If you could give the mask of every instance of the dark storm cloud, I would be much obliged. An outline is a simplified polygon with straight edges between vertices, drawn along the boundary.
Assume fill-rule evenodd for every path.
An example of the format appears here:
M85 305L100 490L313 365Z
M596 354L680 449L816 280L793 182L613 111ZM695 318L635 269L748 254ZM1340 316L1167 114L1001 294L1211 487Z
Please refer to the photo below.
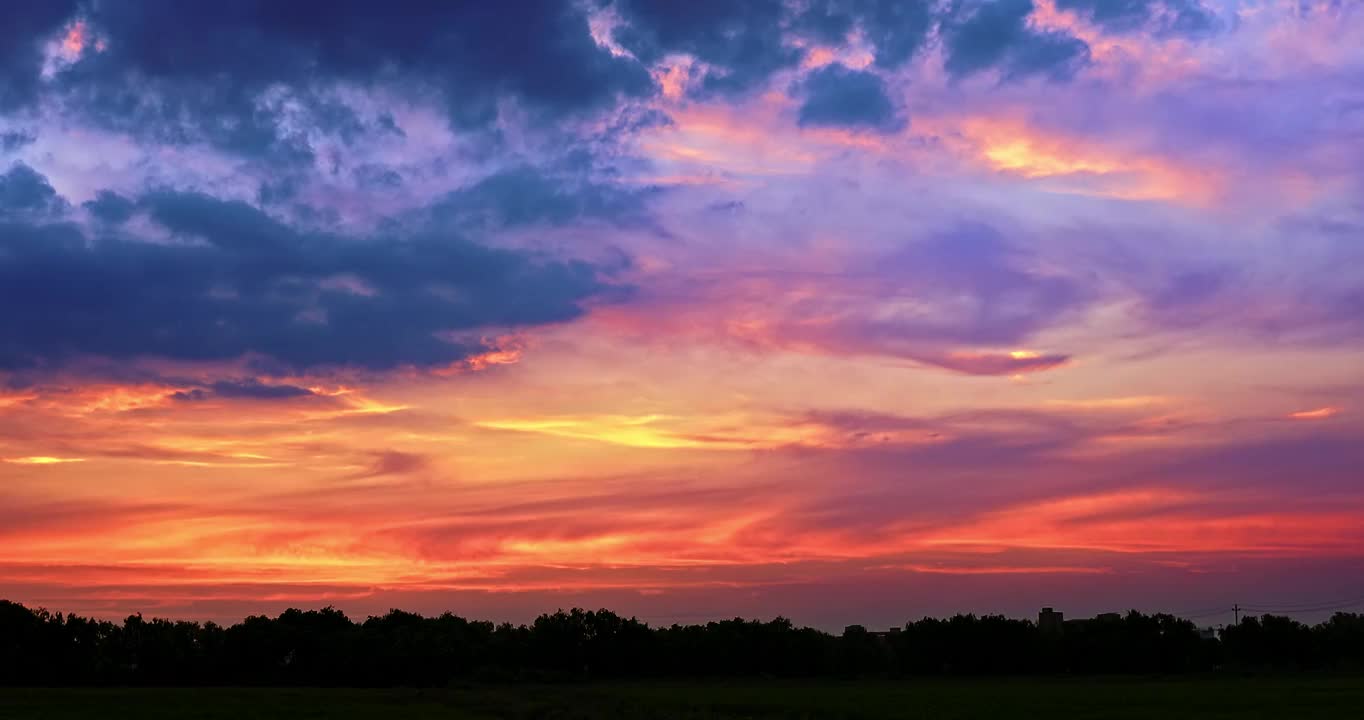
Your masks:
M54 190L45 177L23 163L17 163L0 177L0 219L10 215L31 216L47 216L61 214L66 208L67 204Z
M1066 79L1089 61L1089 48L1084 41L1061 32L1036 30L1028 26L1027 19L1034 8L1032 0L998 0L991 2L957 2L952 17L944 22L943 31L946 54L945 67L952 76L960 78L990 69L998 69L1006 79L1040 75L1056 79Z
M83 207L97 220L105 223L120 224L131 218L135 211L135 204L127 198L117 193L108 190L99 192L94 200L83 203Z
M1069 34L1029 29L1025 20L1034 7L1030 0L966 1L942 6L925 0L815 0L810 3L786 4L763 0L755 3L728 3L718 0L701 3L669 3L663 0L618 0L615 4L623 22L613 33L616 41L647 64L653 64L674 52L693 56L712 68L698 87L700 94L733 93L756 89L777 72L794 68L803 55L790 41L793 36L830 45L844 45L851 33L857 33L876 50L876 68L899 68L927 45L939 26L947 54L947 69L957 77L996 68L1007 80L1035 74L1065 79L1088 60L1088 45Z
M1075 11L1108 30L1118 32L1129 32L1143 30L1152 30L1159 33L1198 34L1205 33L1215 28L1217 24L1216 16L1198 0L1055 0L1058 9Z
M199 401L213 398L226 399L279 400L313 396L313 392L306 388L285 384L266 384L254 379L249 378L241 380L224 380L215 382L205 387L176 392L171 395L172 399L179 401Z
M688 54L716 68L701 83L703 93L732 93L750 90L765 82L772 73L797 63L800 51L783 43L782 22L788 8L779 0L751 0L745 3L726 0L700 0L692 2L672 2L668 0L619 0L615 6L624 23L612 33L615 40L646 64L653 65L671 53Z
M191 361L226 360L253 353L275 364L280 372L341 365L379 370L407 365L430 367L456 362L481 349L437 337L442 332L563 322L579 316L589 298L616 297L625 290L605 283L592 264L539 257L527 252L488 248L436 230L373 238L358 238L294 229L248 205L193 193L153 192L139 199L136 207L170 236L152 244L110 228L91 238L73 224L13 217L0 210L0 368L56 366L85 355L125 360L145 355ZM51 199L23 168L4 177L17 189L0 193L10 207L28 208Z
M924 0L827 0L790 4L774 2L730 3L720 1L703 3L674 3L663 0L622 0L616 4L626 25L616 31L616 40L649 64L669 53L688 53L721 71L702 83L702 92L742 92L758 86L775 72L795 66L802 54L786 41L789 34L831 45L842 45L855 30L875 47L875 64L882 68L894 68L904 64L924 46L937 19L931 2Z
M19 107L47 91L65 115L160 143L204 143L281 165L312 159L311 132L327 133L346 141L395 129L391 116L341 102L331 92L339 86L379 87L398 96L435 98L458 128L491 128L502 100L511 99L548 127L582 114L615 106L621 98L647 98L658 89L647 69L671 54L694 55L707 69L692 89L704 95L733 94L760 88L777 72L795 68L805 52L792 41L803 38L840 45L854 31L874 47L876 67L893 70L913 58L943 27L949 70L959 76L998 66L1008 78L1040 73L1063 77L1085 58L1085 43L1064 34L1032 31L1022 22L1032 7L1030 0L945 6L922 0L824 0L792 4L778 0L675 2L663 0L617 0L609 6L620 19L611 36L634 57L616 55L593 40L587 19L591 5L550 0L530 0L511 6L489 3L412 0L376 4L367 0L205 3L147 0L143 2L23 3L8 13L0 61L0 107ZM79 17L85 29L80 49L48 80L42 80L43 46Z
M801 126L835 126L872 129L887 132L902 130L908 122L897 110L887 94L885 84L880 77L871 72L854 70L837 63L812 71L802 84L805 101L799 110L798 121Z
M795 32L807 34L825 44L840 45L845 42L849 33L857 29L875 49L875 64L882 68L893 68L901 66L915 55L926 43L935 22L933 3L928 0L823 0L810 3L796 15L793 25Z
M573 3L544 0L517 3L515 10L493 3L400 0L380 4L366 0L275 2L186 3L169 0L97 3L88 9L88 25L105 40L102 51L87 51L57 78L69 107L94 121L162 141L205 141L244 153L282 158L308 155L307 142L284 129L280 109L263 100L268 91L286 90L316 128L347 137L378 130L346 106L325 99L323 92L338 83L377 84L401 92L433 94L441 99L453 123L463 127L485 127L496 118L498 100L509 97L554 120L612 104L620 96L646 96L655 88L645 68L629 58L619 58L594 43L583 11Z
M613 38L646 64L653 65L671 53L692 55L710 68L695 90L702 95L744 92L760 87L776 72L795 68L804 53L789 41L797 37L828 45L843 45L855 31L873 46L877 68L898 69L928 45L936 27L941 27L947 51L947 68L953 75L962 76L997 67L1006 80L1037 74L1066 78L1089 58L1085 42L1057 31L1041 32L1027 27L1026 19L1033 9L1032 0L1001 0L997 2L959 2L945 6L922 0L822 0L791 4L765 0L739 3L710 0L700 3L677 3L664 0L618 0L614 5L623 23L614 30Z

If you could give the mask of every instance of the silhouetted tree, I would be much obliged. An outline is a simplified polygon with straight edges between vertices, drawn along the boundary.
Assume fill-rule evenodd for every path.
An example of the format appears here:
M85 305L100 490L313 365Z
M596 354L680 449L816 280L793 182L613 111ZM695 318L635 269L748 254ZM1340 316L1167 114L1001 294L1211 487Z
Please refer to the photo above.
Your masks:
M579 679L636 677L757 676L793 677L948 674L1095 673L1176 673L1212 670L1220 666L1250 669L1364 668L1364 616L1340 613L1313 627L1281 616L1248 617L1213 639L1201 637L1193 623L1167 614L1128 613L1066 622L1059 632L1042 633L1033 622L997 616L958 615L947 619L921 618L892 633L874 633L854 624L837 637L778 618L767 622L741 619L657 628L606 610L560 610L523 625L470 621L449 613L430 618L396 609L357 623L336 609L288 610L277 617L253 616L228 627L130 615L119 625L0 601L0 685L150 684L159 685L255 684L270 685L432 686L460 679Z

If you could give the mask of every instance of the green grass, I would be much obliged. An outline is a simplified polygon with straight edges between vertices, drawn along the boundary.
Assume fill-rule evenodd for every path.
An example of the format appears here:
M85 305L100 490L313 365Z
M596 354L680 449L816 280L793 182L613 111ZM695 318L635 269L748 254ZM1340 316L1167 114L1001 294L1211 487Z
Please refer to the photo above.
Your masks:
M981 718L1008 720L1015 718L1150 720L1280 718L1364 718L1364 678L1294 677L1155 680L1111 679L912 680L900 682L692 682L511 686L484 685L436 690L272 689L228 688L194 689L0 689L0 718L18 720L66 720L82 718L157 720L374 719L467 719L490 718L584 720L654 718L720 719L755 718L958 720Z

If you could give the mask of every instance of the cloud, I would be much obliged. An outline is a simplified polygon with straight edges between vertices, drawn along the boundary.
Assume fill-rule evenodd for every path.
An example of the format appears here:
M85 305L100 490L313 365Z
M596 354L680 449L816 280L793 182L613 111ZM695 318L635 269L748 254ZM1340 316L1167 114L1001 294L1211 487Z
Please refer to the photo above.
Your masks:
M875 73L851 69L836 63L812 71L800 85L806 99L798 112L798 121L801 126L829 126L871 129L882 132L898 132L906 127L907 121L896 108L887 94L885 83Z
M368 468L358 473L348 476L348 479L365 479L393 475L411 474L429 467L429 459L422 455L390 450L374 454L374 459Z
M58 366L87 355L125 361L148 356L187 361L220 361L255 355L266 373L343 366L382 370L408 365L429 368L452 364L487 350L481 343L443 340L445 333L490 327L511 328L562 322L581 316L586 301L618 296L624 289L605 283L596 266L581 261L559 260L526 251L490 248L437 230L358 238L293 228L246 204L193 193L154 191L138 199L137 207L167 236L158 242L145 241L125 227L90 238L73 224L11 221L0 232L0 304L27 312L0 313L0 368ZM25 171L10 174L5 196L22 208L53 201L48 186Z
M315 393L311 389L285 384L266 384L254 379L247 379L236 381L223 380L215 382L206 387L190 389L173 393L170 398L181 401L200 401L212 398L231 399L252 399L265 400L288 399L313 396Z
M969 374L1012 374L1057 368L1069 359L1065 354L1037 352L1018 348L1038 332L1060 325L1088 307L1098 292L1081 279L1043 268L1022 242L1007 239L993 226L977 223L959 223L870 252L856 246L845 248L828 271L810 272L782 264L782 258L760 258L761 270L718 270L711 274L642 283L630 304L600 309L594 317L619 331L673 340L674 333L705 336L755 348L841 356L874 355L900 358Z
M118 225L132 218L137 206L132 201L117 193L105 190L99 192L93 200L83 203L83 207L96 219L102 222Z
M401 187L404 181L402 175L394 170L373 164L367 164L356 167L355 176L357 186L365 190L378 191L392 190Z
M716 0L678 4L667 0L618 0L613 6L623 22L613 31L613 39L647 65L653 66L671 54L688 54L710 67L696 88L701 95L732 94L750 91L764 83L774 72L795 65L801 54L785 43L781 27L787 8L780 0L755 0L739 3Z
M1198 0L1054 0L1057 9L1075 11L1105 29L1114 32L1152 31L1163 34L1198 35L1216 28L1218 20L1215 14Z
M647 97L655 88L648 74L635 60L615 55L592 41L585 13L574 3L533 0L510 12L491 4L424 1L404 3L400 10L363 1L276 3L248 0L227 6L205 6L155 0L143 3L96 3L87 8L85 21L102 39L102 50L83 53L54 77L53 90L88 122L168 143L203 142L251 156L268 155L278 162L309 158L313 149L297 120L305 119L304 131L316 129L351 137L384 129L329 93L337 87L384 87L402 97L435 97L454 126L488 129L499 115L499 102L510 101L551 122L612 106L619 97Z
M564 174L549 175L547 171L527 166L519 166L492 174L469 186L448 193L433 203L428 211L437 222L458 227L484 229L533 225L558 225L581 219L594 219L623 224L642 222L646 216L644 202L651 190L627 190Z
M24 456L26 457L3 458L3 462L15 464L34 465L48 465L85 462L83 458L67 458L48 456Z
M31 102L39 89L39 82L44 60L43 44L57 33L64 23L73 16L76 6L75 0L54 0L50 2L17 3L5 9L5 22L0 25L0 111L6 111Z
M396 130L387 108L397 101L435 101L454 128L485 131L488 142L504 142L507 123L549 128L654 96L659 87L649 72L681 55L695 59L687 83L696 95L717 97L757 91L777 74L795 69L804 55L801 38L812 37L840 44L854 31L873 48L876 68L897 69L917 55L943 27L949 40L949 69L961 76L999 65L1007 78L1039 73L1065 77L1085 44L1058 32L1036 32L1024 26L1030 0L1009 0L1009 9L976 8L962 20L963 9L920 0L850 0L675 3L653 0L618 0L605 6L535 0L512 11L476 3L410 2L399 12L355 0L334 3L300 2L283 9L263 0L246 0L228 7L198 7L162 0L143 3L95 3L81 8L53 3L50 12L20 12L21 42L3 70L13 77L10 105L32 104L41 94L69 119L165 145L204 144L281 167L304 167L322 154L322 135L347 145ZM50 39L69 23L79 23L81 42L63 52L62 63L44 71L38 37ZM593 36L589 16L606 12L615 18L603 45ZM392 174L369 177L391 183Z
M944 22L943 32L946 54L945 67L952 77L962 78L997 67L1006 79L1020 78L1032 75L1041 75L1056 79L1068 78L1089 61L1089 48L1084 41L1059 31L1040 31L1029 26L1027 20L1034 8L1032 0L999 0L992 2L959 1L954 4L955 15Z
M811 3L811 9L822 9L822 16L858 30L875 49L875 65L882 68L893 69L906 63L926 44L935 21L933 3L928 0L832 0L824 3Z
M1001 3L961 2L938 4L924 0L825 0L785 4L772 0L744 3L709 2L680 4L653 0L619 0L612 6L621 18L612 39L648 65L655 66L671 55L687 55L703 64L690 70L692 94L702 97L753 91L777 73L795 68L803 54L791 43L794 38L839 47L855 35L873 47L875 67L897 70L926 48L939 27L946 39L948 70L957 77L997 67L1009 80L1037 73L1063 79L1088 60L1086 43L1060 31L1042 32L1028 27L1026 21L1033 8L1031 0L1005 0Z
M1143 238L1143 249L1133 246L1139 239L1121 240L1115 232L1114 241L1102 255L1092 260L1134 297L1136 319L1152 330L1242 341L1247 340L1305 347L1347 346L1364 336L1364 288L1358 279L1332 270L1350 262L1356 251L1302 227L1267 237L1256 256L1225 253L1192 257L1176 248L1157 251ZM1282 266L1296 262L1296 271L1282 272ZM1315 257L1301 250L1316 245Z
M16 163L7 172L0 176L0 220L9 215L46 217L59 215L67 209L67 203L55 191L46 178L24 163Z
M1293 505L1318 503L1329 507L1337 500L1350 497L1358 486L1358 469L1364 461L1364 449L1354 428L1336 428L1333 423L1283 421L1280 417L1275 433L1262 437L1237 438L1211 448L1198 448L1166 458L1170 462L1156 469L1171 481L1185 487L1209 487L1235 490L1257 498L1280 495L1275 506L1284 509ZM1284 488L1285 478L1292 478L1292 488Z
M1298 411L1290 413L1287 417L1296 420L1318 420L1330 418L1340 413L1340 409L1332 406L1326 406L1314 409Z
M957 352L938 357L924 357L922 361L971 375L1010 375L1040 372L1060 367L1069 361L1069 356L1062 354L1043 354L1027 351L1015 351L1006 353Z
M1028 250L1009 240L995 227L978 223L965 223L917 242L906 243L899 252L880 260L881 272L886 281L904 283L911 296L917 296L937 309L932 315L913 314L902 321L900 331L907 338L937 339L963 344L986 345L1010 345L1024 340L1035 331L1056 323L1060 316L1085 304L1090 293L1082 284L1064 275L1045 272L1035 267Z
M36 138L33 134L23 131L7 131L5 132L0 132L0 152L8 152L16 150L34 142Z

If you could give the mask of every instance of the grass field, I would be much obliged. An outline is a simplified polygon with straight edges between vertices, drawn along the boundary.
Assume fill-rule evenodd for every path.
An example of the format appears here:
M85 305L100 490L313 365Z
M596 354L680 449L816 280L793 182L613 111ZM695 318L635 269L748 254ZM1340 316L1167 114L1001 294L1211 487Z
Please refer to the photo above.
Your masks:
M1223 678L1215 679L1145 680L1112 679L1096 680L914 680L902 682L746 682L628 683L599 685L476 686L435 690L273 689L0 689L0 717L9 720L125 719L260 720L314 718L361 719L496 718L585 720L603 718L677 718L702 719L756 718L975 719L1008 720L1012 718L1158 720L1276 718L1364 718L1364 678Z

